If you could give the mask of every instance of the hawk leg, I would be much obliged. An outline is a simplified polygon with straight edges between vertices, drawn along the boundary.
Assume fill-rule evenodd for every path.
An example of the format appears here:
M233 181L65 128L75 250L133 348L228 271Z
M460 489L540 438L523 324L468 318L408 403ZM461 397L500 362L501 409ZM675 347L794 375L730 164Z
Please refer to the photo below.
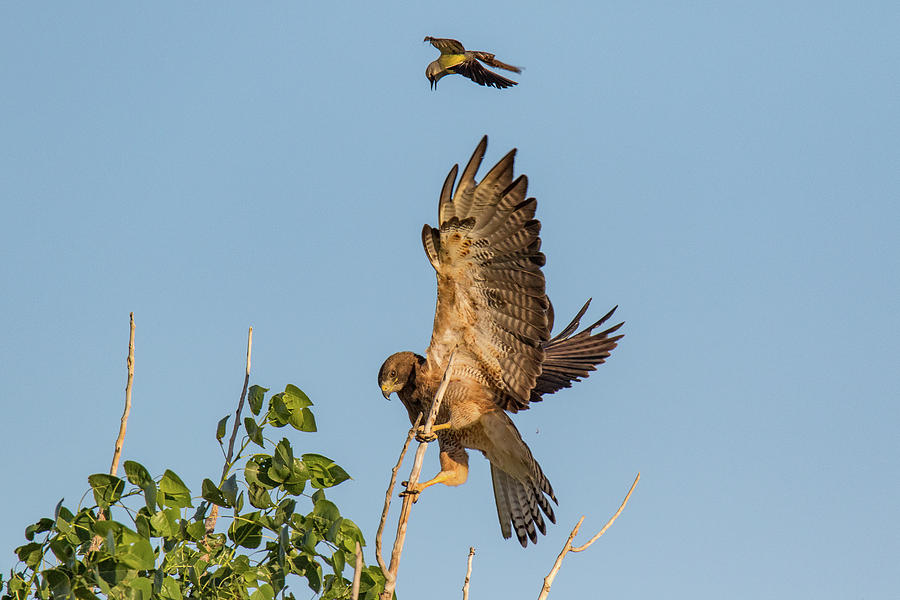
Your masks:
M417 501L420 493L426 488L438 483L442 483L449 486L457 486L466 482L468 473L468 456L463 448L454 448L447 451L441 451L439 457L442 470L433 478L425 482L419 483L412 488L407 480L400 484L407 488L399 496L413 495L413 502Z
M437 437L434 432L449 429L452 425L449 422L432 426L432 434L425 435L424 426L419 426L416 430L415 439L421 443L426 443L434 441Z

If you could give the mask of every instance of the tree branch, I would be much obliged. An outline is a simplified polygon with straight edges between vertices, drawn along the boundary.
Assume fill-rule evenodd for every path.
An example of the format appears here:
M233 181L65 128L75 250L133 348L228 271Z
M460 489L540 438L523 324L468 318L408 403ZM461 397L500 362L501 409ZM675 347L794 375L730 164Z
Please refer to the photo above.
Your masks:
M403 500L394 545L392 551L390 566L386 575L386 583L384 592L379 596L383 600L391 600L396 584L396 579L406 534L411 508L414 501L414 494L403 495ZM453 362L456 352L455 348L450 356L424 426L422 436L427 438L432 435L432 429L448 386ZM421 470L428 442L420 442L416 452L413 466L408 480L407 489L415 489Z
M125 407L120 422L120 426L118 436L115 443L113 456L109 472L111 475L115 476L117 472L125 437L132 399L132 390L134 371L135 322L133 312L130 312L130 330L128 352L126 363L127 367L127 378L125 394ZM91 552L98 550L102 543L102 539L99 535L95 535L92 540L89 550ZM101 510L98 516L98 520L107 520L106 512Z
M351 596L352 600L358 600L361 578L361 574L363 566L363 556L359 542L357 541L355 545L355 569L352 583Z
M417 417L413 426L409 431L395 467L392 470L392 474L388 488L386 492L383 510L375 541L376 547L376 559L382 571L386 578L390 577L390 572L383 559L382 552L382 538L390 506L398 471L402 464L405 455L418 426L422 418L422 412Z
M235 441L240 425L240 418L242 410L247 394L250 374L252 346L252 335L253 329L251 325L248 331L245 376L241 393L236 411L222 474L220 485L224 482L227 474L232 465L232 461ZM208 536L214 531L218 516L218 505L213 504L209 515L205 521L205 531Z
M120 422L119 434L115 443L114 453L109 473L112 475L116 475L125 437L132 400L132 389L134 373L134 353L135 325L133 311L130 314L130 331L127 362L127 379L125 395L125 407Z
M578 532L585 518L583 515L571 532L562 550L558 556L550 572L544 579L543 585L537 600L543 600L547 598L552 584L561 566L563 560L569 551L578 552L585 550L601 537L619 516L622 512L637 484L640 479L640 473L638 473L630 489L615 514L611 517L600 531L586 543L577 547L573 547L572 543Z
M467 569L463 587L462 589L463 595L463 600L468 600L469 596L469 590L470 580L472 569L473 558L475 554L475 548L470 546L467 562Z

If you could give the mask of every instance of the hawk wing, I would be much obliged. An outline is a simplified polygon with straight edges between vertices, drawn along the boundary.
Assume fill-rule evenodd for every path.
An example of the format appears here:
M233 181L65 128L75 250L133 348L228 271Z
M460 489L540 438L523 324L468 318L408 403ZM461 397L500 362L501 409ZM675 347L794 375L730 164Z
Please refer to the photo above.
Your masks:
M484 67L476 58L467 56L466 60L452 67L452 71L462 75L481 85L501 89L517 85L517 82L502 76Z
M423 227L423 245L437 276L438 292L433 334L427 353L429 362L441 371L446 368L450 353L458 348L453 370L475 379L492 390L494 400L500 407L514 412L527 406L531 391L539 377L544 356L543 348L549 337L548 316L549 303L541 270L546 258L540 251L540 222L534 219L536 199L526 198L527 178L523 175L513 180L514 150L501 159L479 183L473 179L483 158L487 143L486 135L478 145L454 190L458 166L454 166L444 183L439 202L439 228Z
M426 36L423 41L429 42L443 54L461 54L465 53L465 48L459 41L447 38L435 38L430 36Z
M624 323L620 323L595 334L593 330L604 324L612 315L617 307L611 310L599 320L577 333L572 335L578 329L581 319L591 303L590 298L569 324L557 335L544 344L545 357L542 366L542 371L530 396L530 402L540 401L542 394L551 394L563 388L571 387L572 383L586 377L607 359L623 335L612 336Z

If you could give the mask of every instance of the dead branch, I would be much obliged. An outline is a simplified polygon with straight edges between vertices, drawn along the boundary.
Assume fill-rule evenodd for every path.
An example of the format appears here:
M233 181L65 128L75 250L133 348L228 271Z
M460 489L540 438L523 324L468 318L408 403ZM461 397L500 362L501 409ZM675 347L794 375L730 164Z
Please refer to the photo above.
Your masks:
M578 532L585 518L583 515L573 529L549 573L544 579L543 585L537 600L545 600L549 594L550 588L561 566L563 560L569 551L578 552L585 550L601 537L619 516L622 512L637 484L640 479L640 473L638 473L632 485L617 511L597 534L586 543L577 547L573 547L572 543Z
M132 389L134 374L135 325L133 311L130 314L130 330L128 352L126 364L127 366L127 378L125 394L125 407L120 422L120 426L118 436L115 443L113 456L109 472L111 475L115 476L117 472L126 433L128 420L132 401ZM90 553L99 549L103 539L99 536L93 536L89 551ZM98 520L107 520L106 512L101 510L98 516Z
M233 455L235 439L241 423L240 418L242 410L247 394L250 374L252 345L252 335L253 329L251 325L248 331L245 376L241 393L236 411L222 475L223 483L231 465ZM205 520L205 531L208 536L214 531L217 520L219 509L218 505L213 504L209 515Z
M402 464L406 452L416 432L416 430L422 418L422 414L420 413L408 434L396 464L392 471L390 482L386 492L384 506L375 541L376 547L376 559L386 579L389 575L389 570L383 559L382 552L382 539L385 526L390 507L398 471Z
M379 597L383 600L391 600L396 584L396 579L406 534L411 508L415 497L414 493L404 495L391 557L390 567L385 575L386 579L385 589ZM432 429L449 383L451 370L456 351L455 348L450 356L447 366L444 372L422 432L422 438L429 438L432 434ZM424 441L419 443L407 486L407 490L415 490L419 477L428 443Z
M469 596L469 590L470 580L472 569L473 558L475 554L475 548L470 546L467 562L467 569L463 587L462 589L463 595L463 600L468 600Z
M352 600L358 600L360 586L362 567L363 569L363 556L359 542L357 541L355 545L355 569L352 583L351 596Z
M125 395L125 407L120 422L119 434L115 443L114 453L109 473L112 475L116 475L125 437L132 400L132 388L134 373L134 351L135 325L133 311L130 314L130 331L127 362L127 379Z

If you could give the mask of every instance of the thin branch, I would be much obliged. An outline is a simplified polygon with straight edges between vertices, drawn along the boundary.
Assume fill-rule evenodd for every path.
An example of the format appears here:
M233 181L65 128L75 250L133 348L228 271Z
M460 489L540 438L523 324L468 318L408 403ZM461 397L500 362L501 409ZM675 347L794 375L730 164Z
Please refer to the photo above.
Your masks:
M598 533L586 543L580 546L571 548L571 552L580 552L586 549L601 537L619 516L622 512L637 484L640 478L640 473L638 473L630 489L619 508L615 513Z
M220 483L224 483L226 477L232 465L232 461L235 441L240 425L240 418L247 394L250 376L252 345L252 335L253 329L251 325L248 331L245 376L241 393L236 411L231 434ZM218 516L219 510L218 505L213 504L209 515L205 520L205 529L207 536L214 531Z
M549 594L550 588L557 574L566 555L569 551L578 552L585 550L601 537L619 516L622 512L637 484L640 479L640 473L638 473L632 485L617 511L597 534L586 543L577 547L573 547L572 543L586 517L582 516L571 532L562 550L558 556L550 572L544 579L543 585L537 600L545 600Z
M132 387L134 375L134 351L135 325L133 311L130 314L130 331L127 362L127 380L125 394L125 407L120 422L119 433L115 444L114 453L109 473L112 475L116 475L125 437L132 400Z
M354 575L352 585L351 596L352 600L358 600L361 578L361 574L363 567L363 556L359 542L357 541L355 545L356 557Z
M470 580L472 569L473 558L475 554L475 548L470 546L467 562L467 569L463 587L462 589L463 595L463 600L468 600L469 596L469 590Z
M231 466L235 441L240 425L240 419L241 413L247 394L250 375L253 327L251 326L248 332L248 336L245 377L241 394L236 412L231 435L229 442L225 464L223 468L222 480L224 480Z
M120 426L118 436L115 443L113 456L109 472L111 475L115 476L118 469L118 465L123 447L132 400L132 390L134 371L135 322L133 312L130 312L130 330L128 352L126 364L127 366L127 378L125 394L125 407L120 422ZM95 535L92 540L89 550L91 552L98 550L102 543L102 539L99 535ZM97 519L103 521L107 519L106 511L101 510Z
M411 508L415 498L415 494L406 494L403 499L394 545L392 550L390 566L386 575L385 591L379 596L383 600L391 600L396 584L396 579L406 534ZM455 348L450 356L424 426L422 437L427 438L431 436L433 426L449 384L452 365L456 352ZM415 490L421 470L428 442L420 442L416 452L413 466L408 480L407 489Z
M406 452L416 432L416 430L422 418L422 414L420 412L413 426L409 431L395 467L392 469L392 473L389 485L386 492L383 510L375 541L376 547L376 559L385 577L389 577L390 572L382 556L382 538L391 502L398 471L402 464Z

